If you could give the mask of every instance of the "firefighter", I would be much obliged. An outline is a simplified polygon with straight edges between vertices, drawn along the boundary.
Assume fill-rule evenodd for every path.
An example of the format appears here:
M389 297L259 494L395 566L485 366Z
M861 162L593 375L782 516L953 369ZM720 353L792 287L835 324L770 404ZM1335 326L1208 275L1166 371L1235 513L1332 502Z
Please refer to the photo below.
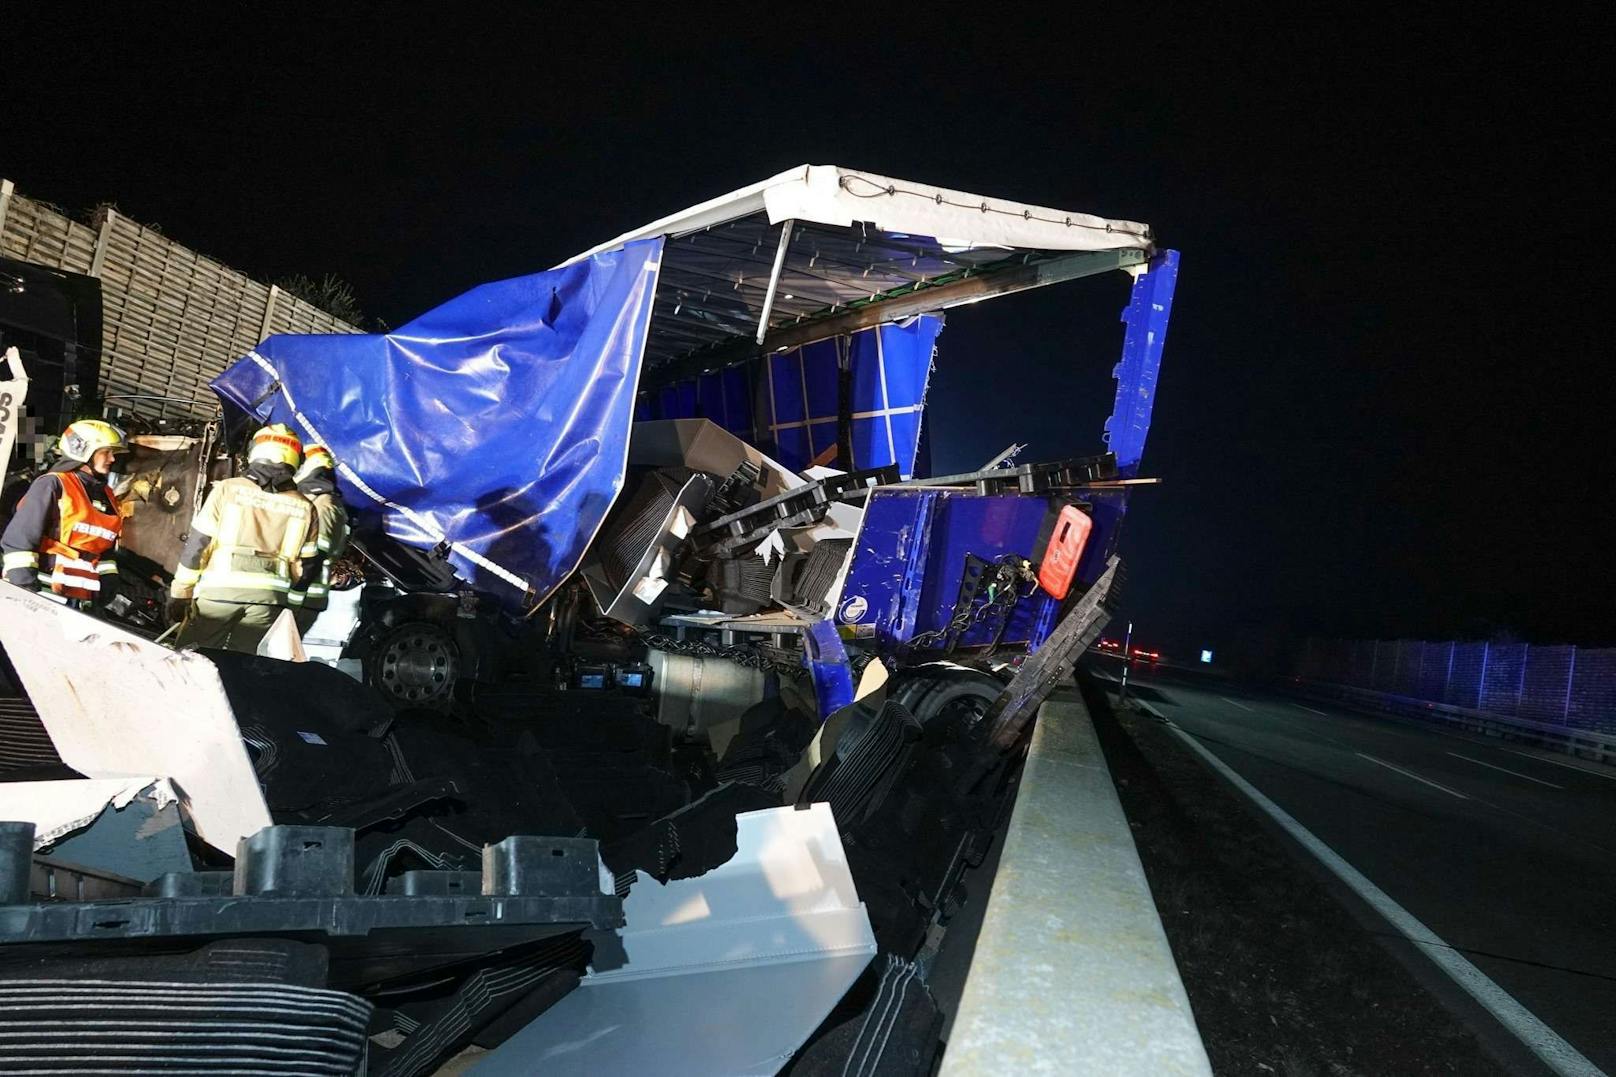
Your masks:
M114 597L118 576L114 554L122 526L118 502L113 493L111 474L117 455L130 449L121 430L102 420L86 419L71 423L59 441L60 459L29 486L0 539L6 581L37 590L53 599L78 605L103 606Z
M184 621L175 646L213 647L252 653L284 609L291 608L290 594L299 581L302 552L313 531L313 507L295 488L294 474L302 459L302 446L296 435L282 423L258 429L251 441L246 474L220 481L211 489L182 547L169 602L170 618Z
M328 449L319 444L306 447L302 466L296 474L297 490L310 501L314 514L314 529L303 551L303 577L290 596L300 634L306 635L319 613L327 608L329 598L331 561L342 555L346 546L349 528L349 515L335 484L335 461Z

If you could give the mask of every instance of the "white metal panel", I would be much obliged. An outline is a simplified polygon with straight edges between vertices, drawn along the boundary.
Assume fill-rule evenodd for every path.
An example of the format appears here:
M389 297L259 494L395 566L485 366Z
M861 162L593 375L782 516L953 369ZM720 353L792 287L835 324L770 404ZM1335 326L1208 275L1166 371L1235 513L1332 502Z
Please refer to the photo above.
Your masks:
M24 404L26 400L29 381L17 348L13 346L7 348L0 358L0 484L4 483Z
M471 1069L477 1077L643 1074L712 1076L775 1074L808 1038L869 963L877 948L863 905L859 902L830 806L818 803L805 811L784 807L737 815L737 855L703 876L661 884L641 873L624 903L623 962L609 969L601 967L603 949L597 946L597 965L576 989Z
M0 584L0 640L63 762L89 778L167 777L186 802L200 837L232 856L239 840L272 823L216 666L196 652L173 652L124 630L19 588Z

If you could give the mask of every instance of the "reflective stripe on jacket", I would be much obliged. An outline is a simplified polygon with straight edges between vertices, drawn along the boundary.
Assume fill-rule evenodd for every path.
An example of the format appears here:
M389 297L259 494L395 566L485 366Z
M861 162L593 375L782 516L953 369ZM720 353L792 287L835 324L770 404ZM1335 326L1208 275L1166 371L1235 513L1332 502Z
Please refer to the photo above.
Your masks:
M289 596L289 600L292 605L312 610L325 610L329 604L330 580L330 560L322 560L314 579L310 580L306 588L292 591Z
M331 561L342 555L346 548L349 531L347 510L342 500L333 494L322 492L304 495L312 502L315 524L311 534L301 553L305 561L318 561L319 568L304 590L294 590L291 596L292 604L311 610L325 610L329 603Z
M110 489L100 491L106 500L104 510L93 500L81 476L74 472L62 472L57 475L60 486L58 502L58 534L43 536L39 552L42 558L38 578L40 586L70 599L94 599L101 590L101 576L116 573L116 564L111 559L101 560L116 546L122 526L118 503Z
M182 566L175 572L174 593L184 598L194 589L195 596L223 602L289 605L289 593L296 582L301 552L312 530L312 508L307 499L293 490L267 491L245 477L222 480L211 491L191 527L211 539L199 570Z

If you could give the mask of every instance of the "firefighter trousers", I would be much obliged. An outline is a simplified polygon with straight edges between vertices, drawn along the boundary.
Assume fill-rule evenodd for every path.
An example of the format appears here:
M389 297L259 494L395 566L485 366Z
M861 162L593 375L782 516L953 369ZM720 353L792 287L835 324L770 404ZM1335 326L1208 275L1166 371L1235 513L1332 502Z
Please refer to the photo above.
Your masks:
M198 598L176 641L176 647L187 646L224 649L256 655L258 645L286 607L277 604L237 603Z

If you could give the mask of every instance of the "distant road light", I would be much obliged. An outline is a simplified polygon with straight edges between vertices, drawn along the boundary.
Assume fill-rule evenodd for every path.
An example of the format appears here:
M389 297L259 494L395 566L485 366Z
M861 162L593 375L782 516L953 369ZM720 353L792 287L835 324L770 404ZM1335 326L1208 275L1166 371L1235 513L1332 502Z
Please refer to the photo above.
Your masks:
M1213 651L1208 649L1202 649L1200 652L1200 661L1203 663L1210 664L1213 660Z

